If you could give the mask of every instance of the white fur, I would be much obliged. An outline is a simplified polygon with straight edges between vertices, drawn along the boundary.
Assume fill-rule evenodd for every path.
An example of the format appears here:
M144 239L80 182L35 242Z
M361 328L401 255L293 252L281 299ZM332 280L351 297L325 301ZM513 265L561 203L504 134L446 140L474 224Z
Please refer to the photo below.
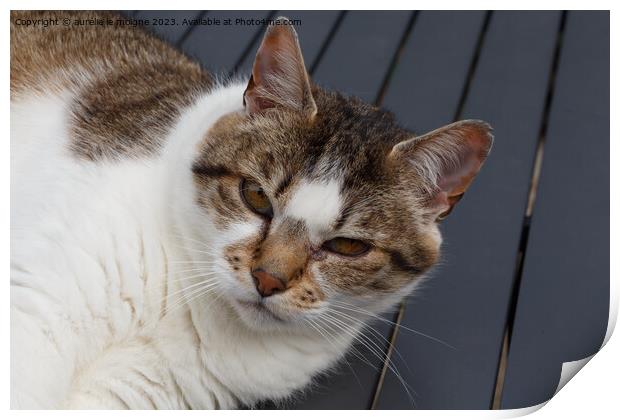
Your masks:
M243 84L218 89L198 99L183 115L171 132L160 157L96 163L77 160L68 150L67 109L72 94L23 97L11 103L11 404L13 408L230 408L268 398L283 398L308 384L314 374L331 366L345 351L352 339L347 335L327 340L312 329L292 329L259 333L248 328L217 293L208 293L188 305L180 305L178 298L192 293L180 289L190 283L184 270L199 267L202 261L209 262L215 291L229 295L234 287L223 267L221 249L228 242L255 234L258 224L235 225L230 232L219 232L195 203L190 162L209 127L223 114L242 110ZM307 184L298 190L287 211L319 230L333 222L339 211L339 184L334 181L323 185Z
M320 182L303 180L296 188L286 206L285 215L304 222L308 228L311 237L319 237L320 233L327 231L337 220L340 214L342 205L341 189L341 185L339 181L335 179Z

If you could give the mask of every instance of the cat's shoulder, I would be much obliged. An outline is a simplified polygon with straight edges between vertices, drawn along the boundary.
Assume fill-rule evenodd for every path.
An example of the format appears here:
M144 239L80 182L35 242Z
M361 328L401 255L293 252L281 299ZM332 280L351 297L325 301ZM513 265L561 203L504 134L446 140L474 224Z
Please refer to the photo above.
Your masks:
M115 13L95 11L12 11L11 16L11 92L12 102L31 95L67 95L72 98L68 108L68 130L72 139L71 150L77 158L91 160L150 155L160 149L163 137L180 114L181 110L212 85L212 77L196 63L163 41L141 29L123 24L125 18Z

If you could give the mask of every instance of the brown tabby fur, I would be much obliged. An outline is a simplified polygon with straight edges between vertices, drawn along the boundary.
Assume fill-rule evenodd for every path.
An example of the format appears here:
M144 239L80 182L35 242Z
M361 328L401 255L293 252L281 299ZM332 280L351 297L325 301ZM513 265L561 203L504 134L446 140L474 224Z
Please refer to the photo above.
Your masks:
M399 127L391 114L355 99L311 85L317 113L311 118L284 108L274 108L260 114L234 113L221 118L206 135L193 169L198 189L197 202L207 211L213 213L220 228L255 217L239 196L240 179L251 179L262 186L276 209L283 209L299 180L341 179L344 208L332 229L335 236L362 238L374 246L364 258L334 257L321 248L312 248L303 229L292 228L293 220L282 220L274 233L270 231L270 220L264 219L261 237L229 247L225 254L233 270L247 273L266 252L283 260L282 267L295 267L288 275L297 305L311 305L325 296L308 266L310 260L335 289L365 296L395 293L427 270L438 260L440 242L435 225L436 214L431 207L435 186L409 165L418 145L412 143L409 157L397 159L389 155L396 144L413 138L414 134ZM13 24L15 18L118 18L115 14L100 12L11 12L11 94L15 97L25 92L74 91L77 98L71 108L71 127L75 140L71 147L77 157L91 161L154 155L161 147L161 141L184 107L212 87L212 77L197 64L160 40L139 29L115 26L27 28ZM478 130L488 132L488 126L480 124Z
M15 23L17 19L43 19L52 18L65 19L111 19L116 22L122 16L111 12L79 11L11 11L11 96L15 97L27 92L74 91L78 99L72 105L72 129L75 141L71 148L77 156L90 160L106 158L115 159L125 155L140 156L149 155L157 151L166 132L179 115L182 107L189 105L198 94L207 90L213 84L210 75L174 48L142 30L122 25L47 26L48 28L19 25Z
M264 230L270 230L269 238L279 236L280 255L301 256L315 260L320 272L340 289L359 294L388 293L394 292L431 267L439 257L439 243L427 226L434 223L424 203L423 189L415 187L423 182L413 171L403 171L400 165L388 159L388 154L394 145L413 136L397 126L391 114L357 100L315 87L312 92L319 111L311 122L297 113L274 108L264 115L251 116L235 114L224 117L213 126L204 142L201 156L194 166L197 181L201 184L201 201L206 210L215 208L217 221L222 228L244 219L255 217L246 207L238 193L240 178L252 179L262 185L276 209L283 209L300 179L319 179L334 176L343 178L345 202L341 216L333 228L341 236L368 238L374 245L373 251L362 259L340 258L335 263L332 258L319 259L324 250L309 248L304 230L286 229L293 221L283 221L275 232L269 229L269 220L264 221ZM302 270L303 284L315 284L310 270ZM282 267L306 267L307 263L290 263ZM257 241L261 246L272 241Z

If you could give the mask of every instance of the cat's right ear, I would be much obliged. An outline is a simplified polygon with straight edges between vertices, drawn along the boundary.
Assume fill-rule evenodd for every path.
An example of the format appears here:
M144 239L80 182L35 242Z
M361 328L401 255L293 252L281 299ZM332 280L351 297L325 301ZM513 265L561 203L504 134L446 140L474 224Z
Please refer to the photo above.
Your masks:
M297 35L287 18L279 17L274 24L269 25L258 51L253 65L252 74L244 94L244 105L250 114L261 113L268 109L276 107L282 107L294 110L302 113L312 120L316 114L317 108L311 90L310 80L306 70Z
M413 170L426 191L430 194L427 205L431 212L437 220L441 220L449 214L468 188L481 168L490 151L493 141L492 128L487 123L477 120L466 120L453 123L421 136L409 139L395 145L388 156L407 172Z

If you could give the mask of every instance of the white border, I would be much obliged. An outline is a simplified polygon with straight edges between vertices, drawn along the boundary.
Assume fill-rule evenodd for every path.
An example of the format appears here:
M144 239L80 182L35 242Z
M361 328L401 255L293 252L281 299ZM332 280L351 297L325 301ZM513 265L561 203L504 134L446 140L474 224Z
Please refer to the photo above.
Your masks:
M362 411L354 413L342 411L321 413L312 411L296 411L295 416L301 419L337 413L338 417L346 417L353 413L357 419L388 415L392 418L444 418L448 417L477 419L514 417L535 412L531 417L537 419L560 418L564 420L589 418L609 418L618 413L616 380L619 369L620 344L617 338L610 340L616 322L618 310L618 282L620 275L618 264L618 239L620 232L616 220L611 218L611 288L610 317L605 342L605 350L594 357L581 374L578 380L572 381L550 401L545 409L536 411L546 404L519 410L489 411L384 411L380 412ZM170 9L173 4L175 9L249 9L371 9L378 6L388 9L494 9L498 10L513 9L537 10L552 9L611 9L611 74L618 75L617 55L618 45L617 16L613 6L618 2L594 0L586 1L559 1L524 0L517 2L477 1L410 2L383 0L379 2L352 0L338 2L321 0L315 0L306 4L288 1L275 1L256 4L248 1L228 0L219 4L193 1L128 1L110 0L96 4L76 0L55 2L29 0L19 1L10 0L5 3L4 23L6 28L2 33L3 57L9 57L9 31L8 26L10 9L81 9L86 7L96 9ZM4 124L2 183L3 205L1 209L6 229L1 244L4 257L3 263L3 273L9 273L9 162L9 60L1 69L5 83L2 105ZM138 416L150 416L162 418L177 418L181 416L206 416L225 417L250 416L254 418L269 418L289 416L290 412L280 411L177 412L162 411L158 412L118 412L113 415L123 418ZM618 126L612 118L610 151L611 171L611 214L618 210L619 184L618 163L620 159L618 144ZM6 368L1 390L8 410L9 392L9 285L8 278L5 282L5 305L3 313L4 339L0 351ZM108 417L109 413L104 411L80 412L48 411L44 412L22 411L10 411L7 415L17 418L29 418L41 416L48 418ZM617 115L618 84L613 76L611 82L611 115ZM574 369L577 363L567 364Z

